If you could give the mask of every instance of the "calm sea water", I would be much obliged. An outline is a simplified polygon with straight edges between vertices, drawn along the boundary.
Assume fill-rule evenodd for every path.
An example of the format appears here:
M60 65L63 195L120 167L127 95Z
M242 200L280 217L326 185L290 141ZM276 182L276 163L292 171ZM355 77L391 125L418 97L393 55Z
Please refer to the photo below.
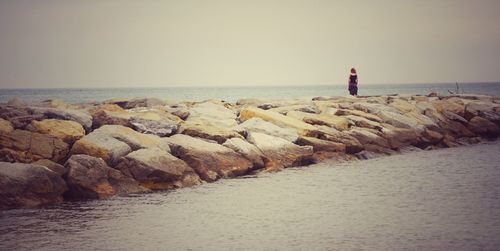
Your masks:
M282 172L252 178L224 180L191 188L105 200L63 204L41 209L21 209L0 212L0 250L500 250L500 142L472 146L418 152L363 161L338 164L320 164L302 168L287 169Z
M24 100L33 101L40 101L48 99L58 99L74 103L94 101L101 101L113 98L122 97L155 97L168 100L195 100L218 99L234 102L242 98L283 99L317 96L339 96L348 95L347 86L309 86L298 86L262 87L182 87L160 88L124 88L80 89L0 89L0 102L4 102L14 97L19 97ZM359 85L359 95L405 94L420 94L425 95L431 92L437 92L443 94L448 94L448 90L455 91L456 85L453 83L449 84L398 84ZM460 83L460 90L466 93L489 94L500 95L500 83Z

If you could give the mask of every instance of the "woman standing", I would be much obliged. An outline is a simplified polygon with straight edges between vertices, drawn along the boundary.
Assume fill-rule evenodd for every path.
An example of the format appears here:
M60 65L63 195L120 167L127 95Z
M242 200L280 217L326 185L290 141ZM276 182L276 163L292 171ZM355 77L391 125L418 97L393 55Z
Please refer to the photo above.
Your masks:
M348 80L349 86L348 84L348 89L350 93L350 95L357 96L358 86L357 88L358 80L356 70L355 68L351 68L350 73L350 75Z

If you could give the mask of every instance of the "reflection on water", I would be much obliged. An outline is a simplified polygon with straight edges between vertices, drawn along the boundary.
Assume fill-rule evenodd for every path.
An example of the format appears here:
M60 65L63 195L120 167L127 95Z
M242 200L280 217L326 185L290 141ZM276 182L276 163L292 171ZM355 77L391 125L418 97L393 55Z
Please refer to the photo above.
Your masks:
M68 203L40 209L0 211L0 250L62 250L242 250L350 250L354 249L389 250L500 250L500 143L493 143L466 147L414 153L371 160L332 165L325 164L287 170L254 178L225 180L196 187L167 192L116 198L109 200Z

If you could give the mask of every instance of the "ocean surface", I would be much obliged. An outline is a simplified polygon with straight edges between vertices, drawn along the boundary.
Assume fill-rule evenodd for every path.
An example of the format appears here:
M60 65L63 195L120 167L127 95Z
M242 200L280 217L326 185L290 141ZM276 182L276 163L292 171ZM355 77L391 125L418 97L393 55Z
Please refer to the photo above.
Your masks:
M0 212L0 250L468 250L500 250L500 141L476 145L430 151L421 151L369 160L337 164L327 163L298 168L290 168L281 172L237 179L229 179L190 188L96 201L69 202L40 209L19 209Z
M343 96L348 95L347 86L331 85L313 86L315 85L306 85L302 86L237 87L180 87L158 88L101 88L79 89L0 89L0 102L5 102L12 98L17 97L29 101L41 101L49 99L58 99L73 103L77 103L95 101L101 101L113 98L144 97L155 97L166 100L179 101L187 100L194 101L199 101L209 99L221 99L230 102L234 102L242 98L281 99L285 99L305 97L328 96ZM359 95L381 95L404 94L417 94L426 95L432 92L437 92L444 95L449 94L448 90L456 92L456 83L449 83L447 84L395 84L359 85ZM472 93L479 94L500 95L500 83L459 83L460 93Z

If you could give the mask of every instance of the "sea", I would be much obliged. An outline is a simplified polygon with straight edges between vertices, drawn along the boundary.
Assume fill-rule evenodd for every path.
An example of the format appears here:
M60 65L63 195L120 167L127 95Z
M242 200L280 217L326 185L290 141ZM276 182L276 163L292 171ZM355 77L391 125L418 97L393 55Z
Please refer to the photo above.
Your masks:
M96 101L102 101L115 98L154 97L165 100L178 101L201 101L209 99L218 99L230 102L235 102L239 99L247 98L270 99L286 99L325 96L348 96L347 86L333 85L303 85L301 86L258 86L250 87L246 86L238 87L168 87L160 88L156 87L118 88L63 88L11 89L0 89L0 102L5 102L15 97L28 101L41 101L51 99L57 99L72 103L80 103ZM405 94L426 95L432 92L436 92L442 95L448 95L452 92L457 93L500 95L500 83L439 83L433 84L427 83L425 84L375 84L359 85L358 95L386 95Z
M0 250L230 250L459 250L500 250L500 145L499 141L475 145L428 151L419 151L368 160L340 163L324 163L298 168L288 168L281 172L233 179L226 179L189 188L101 200L69 202L43 208L0 211Z

